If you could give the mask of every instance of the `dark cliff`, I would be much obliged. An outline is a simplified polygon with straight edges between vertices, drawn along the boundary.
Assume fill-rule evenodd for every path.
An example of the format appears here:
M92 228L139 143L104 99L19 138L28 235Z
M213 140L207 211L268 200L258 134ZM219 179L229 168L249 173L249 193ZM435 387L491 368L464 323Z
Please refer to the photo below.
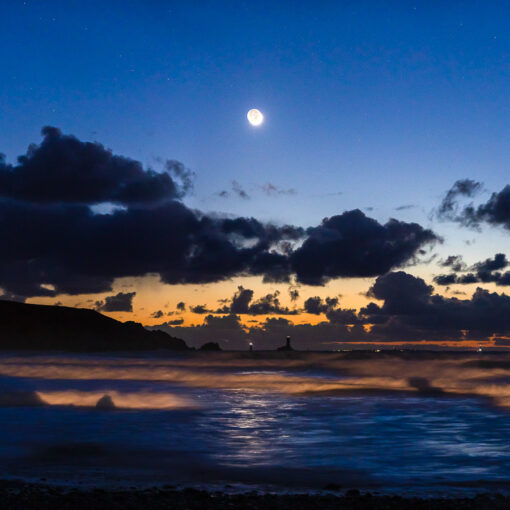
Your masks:
M183 340L173 337L162 331L148 331L141 324L133 322L123 323L103 315L93 310L58 306L36 305L0 300L0 350L55 350L88 352L101 351L146 350L164 349L184 351L188 349Z

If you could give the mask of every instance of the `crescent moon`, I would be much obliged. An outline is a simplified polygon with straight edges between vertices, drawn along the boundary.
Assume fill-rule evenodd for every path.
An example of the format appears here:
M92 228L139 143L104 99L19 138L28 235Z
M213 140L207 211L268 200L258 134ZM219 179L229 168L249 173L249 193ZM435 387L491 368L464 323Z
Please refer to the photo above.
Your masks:
M255 109L250 109L247 114L247 118L250 124L254 126L259 126L263 123L264 117L262 113L257 109L253 108Z

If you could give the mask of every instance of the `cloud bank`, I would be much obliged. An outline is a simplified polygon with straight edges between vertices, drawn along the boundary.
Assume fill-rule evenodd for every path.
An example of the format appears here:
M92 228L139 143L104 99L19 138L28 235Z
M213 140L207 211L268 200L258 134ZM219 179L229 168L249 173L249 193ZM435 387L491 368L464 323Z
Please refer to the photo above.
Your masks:
M510 185L506 185L503 189L498 192L493 192L487 201L478 205L471 203L462 207L459 201L463 198L472 198L478 194L483 188L482 184L473 180L465 179L456 182L453 186L446 194L438 210L438 216L441 218L458 222L464 225L478 228L483 224L495 226L500 226L510 231Z
M139 162L114 154L98 143L83 142L52 127L42 129L43 141L38 145L32 145L14 166L0 160L0 286L6 295L25 297L109 292L116 278L158 274L164 284L216 282L240 275L260 275L265 281L288 282L293 278L304 284L321 285L334 278L376 276L414 260L424 248L438 240L433 232L417 224L394 220L381 224L358 210L348 211L324 220L317 226L306 229L290 225L279 226L244 217L230 218L204 214L189 208L180 200L190 188L192 175L180 162L168 161L161 173L145 167ZM118 206L106 214L93 209L103 203Z
M498 253L493 258L486 259L485 261L479 262L468 268L463 263L457 262L452 263L451 267L454 272L438 275L434 277L434 281L440 285L464 284L483 283L494 283L500 286L505 286L510 285L510 271L500 271L508 267L509 263L504 253ZM446 262L454 259L450 257L441 265L447 268Z
M127 293L119 292L118 294L106 297L104 301L97 301L95 306L98 311L109 312L133 312L132 301L137 292L133 292Z
M221 315L209 313L202 324L188 327L173 327L167 322L154 327L166 330L171 334L185 339L190 345L200 345L208 341L221 341L226 348L245 348L251 340L259 348L272 348L283 343L286 336L291 336L296 347L304 349L330 349L341 343L383 344L389 342L461 342L469 340L485 342L496 336L502 341L510 335L510 295L489 292L479 287L470 299L448 298L434 292L434 288L422 279L399 270L378 277L368 292L373 301L358 311L339 307L337 298L324 299L313 297L305 300L304 311L311 314L322 315L324 320L316 324L294 324L290 318L280 317L267 317L263 323L250 326L243 325L242 316L250 308L245 305L236 313Z

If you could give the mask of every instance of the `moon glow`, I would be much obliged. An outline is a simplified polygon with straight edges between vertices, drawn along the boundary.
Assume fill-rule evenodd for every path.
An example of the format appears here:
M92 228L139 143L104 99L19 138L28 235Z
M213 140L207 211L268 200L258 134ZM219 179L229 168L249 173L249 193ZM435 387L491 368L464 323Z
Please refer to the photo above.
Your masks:
M259 126L263 123L264 118L263 114L257 109L250 109L247 114L247 118L250 124L254 126Z

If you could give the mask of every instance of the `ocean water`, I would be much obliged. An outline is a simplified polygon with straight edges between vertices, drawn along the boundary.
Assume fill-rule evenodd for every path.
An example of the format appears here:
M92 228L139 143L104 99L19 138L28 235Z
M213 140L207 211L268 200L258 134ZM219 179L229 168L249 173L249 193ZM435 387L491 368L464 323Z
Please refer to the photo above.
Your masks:
M407 355L323 353L242 353L194 354L171 357L164 355L87 356L79 355L31 355L11 353L0 356L0 466L2 477L76 485L149 485L202 486L212 488L290 490L319 490L331 483L382 492L458 494L493 489L506 493L510 486L510 359L504 355Z

